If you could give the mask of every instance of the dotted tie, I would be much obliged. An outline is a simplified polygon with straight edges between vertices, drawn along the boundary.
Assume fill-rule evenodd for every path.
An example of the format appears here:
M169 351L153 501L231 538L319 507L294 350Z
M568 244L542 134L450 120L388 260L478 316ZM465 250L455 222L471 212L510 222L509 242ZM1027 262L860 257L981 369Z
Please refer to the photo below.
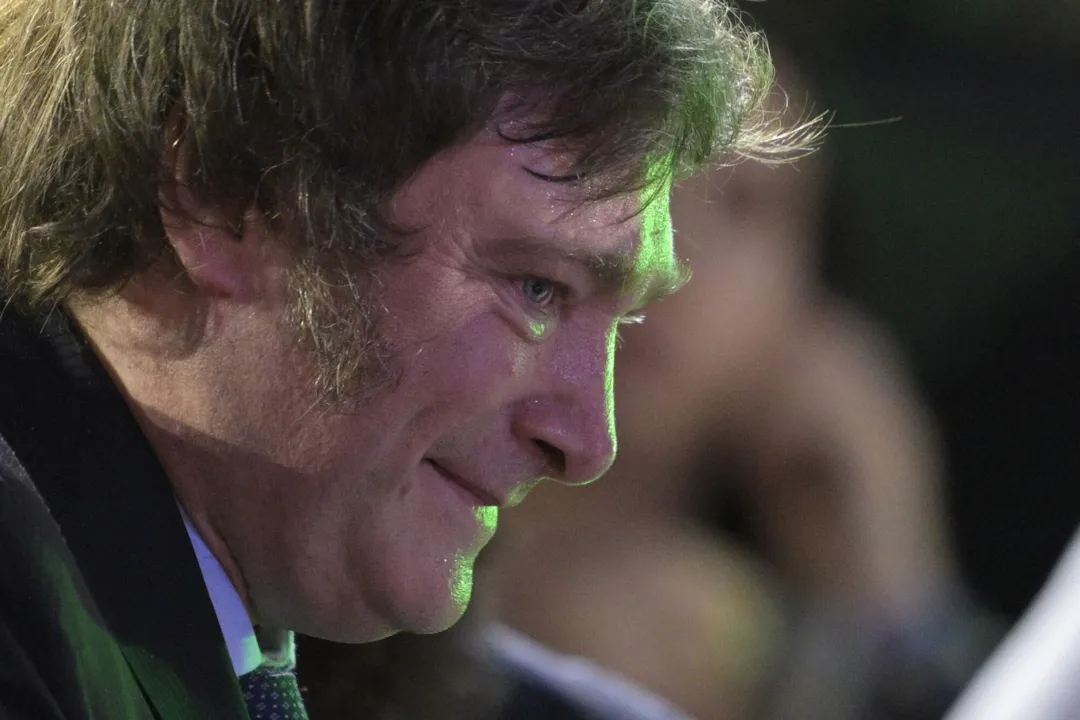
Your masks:
M240 677L240 683L251 720L308 720L295 674L290 670L274 669L263 666Z

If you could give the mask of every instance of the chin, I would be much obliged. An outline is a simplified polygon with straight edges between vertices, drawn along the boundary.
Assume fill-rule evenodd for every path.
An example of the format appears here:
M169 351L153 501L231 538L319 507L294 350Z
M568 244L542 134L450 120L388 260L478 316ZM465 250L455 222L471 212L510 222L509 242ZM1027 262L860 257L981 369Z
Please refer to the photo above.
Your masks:
M471 597L472 587L472 564L468 562L467 567L460 568L448 578L444 576L427 591L420 590L401 600L397 607L398 611L393 618L396 630L418 634L432 634L447 630L459 621L467 609Z
M434 634L448 629L459 621L468 607L472 590L472 562L460 560L456 568L447 575L446 570L454 563L439 563L428 568L426 572L388 578L379 597L367 597L363 603L349 604L351 611L338 610L331 622L320 624L322 632L300 631L306 634L337 642L354 644L376 641L401 632L416 634Z
M279 624L301 634L326 641L345 644L360 644L378 641L394 635L403 630L375 617L372 613L358 609L349 613L310 613L301 621L291 623L285 622Z
M410 632L417 634L436 634L447 630L454 626L463 616L467 607L454 605L449 610L438 617L408 630Z

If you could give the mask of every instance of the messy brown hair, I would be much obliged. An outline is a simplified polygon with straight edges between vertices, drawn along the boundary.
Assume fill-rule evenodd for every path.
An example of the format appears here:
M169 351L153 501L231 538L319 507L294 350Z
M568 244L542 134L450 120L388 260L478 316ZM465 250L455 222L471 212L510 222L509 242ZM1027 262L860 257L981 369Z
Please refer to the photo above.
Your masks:
M748 30L724 3L703 0L34 0L0 1L0 289L8 301L39 312L80 296L113 291L171 253L160 220L159 189L173 173L164 165L166 125L180 110L183 141L194 151L193 189L224 209L255 207L288 236L296 255L290 319L323 361L323 382L340 389L363 364L364 348L376 350L355 269L395 251L394 232L381 212L396 189L433 155L493 122L520 120L509 142L561 142L578 160L564 180L603 179L589 184L604 195L642 186L645 158L662 158L663 172L680 176L724 156L779 157L801 147L809 134L755 121L773 75L762 37Z

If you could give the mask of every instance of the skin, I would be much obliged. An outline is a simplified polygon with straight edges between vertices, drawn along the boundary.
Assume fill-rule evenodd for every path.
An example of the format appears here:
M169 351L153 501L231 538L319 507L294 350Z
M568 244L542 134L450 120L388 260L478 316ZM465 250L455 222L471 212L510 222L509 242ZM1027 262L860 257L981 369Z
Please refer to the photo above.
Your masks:
M399 631L435 631L453 624L469 601L473 560L494 532L499 506L513 505L544 477L569 485L587 483L606 471L615 455L612 388L616 326L653 297L675 288L680 275L672 247L665 192L649 213L637 213L641 199L634 193L582 204L571 186L547 182L530 173L557 173L568 159L539 147L510 145L488 130L432 159L396 195L390 211L396 221L417 231L406 238L409 256L377 269L374 285L398 383L369 391L354 407L323 408L316 401L313 364L282 325L288 255L255 211L246 212L238 229L184 188L183 148L175 159L180 188L165 188L164 225L181 267L147 272L110 299L73 304L74 315L125 393L175 488L178 499L237 587L255 621L341 642L369 641Z

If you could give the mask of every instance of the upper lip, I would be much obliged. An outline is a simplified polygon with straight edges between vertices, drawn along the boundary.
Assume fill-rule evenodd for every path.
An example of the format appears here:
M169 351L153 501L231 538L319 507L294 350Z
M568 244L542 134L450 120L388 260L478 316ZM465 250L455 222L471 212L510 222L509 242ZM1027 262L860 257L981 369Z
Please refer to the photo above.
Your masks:
M493 492L485 487L471 482L454 472L438 461L433 460L429 460L434 467L452 481L476 497L484 506L497 506L501 508L506 507L507 503L507 497Z

